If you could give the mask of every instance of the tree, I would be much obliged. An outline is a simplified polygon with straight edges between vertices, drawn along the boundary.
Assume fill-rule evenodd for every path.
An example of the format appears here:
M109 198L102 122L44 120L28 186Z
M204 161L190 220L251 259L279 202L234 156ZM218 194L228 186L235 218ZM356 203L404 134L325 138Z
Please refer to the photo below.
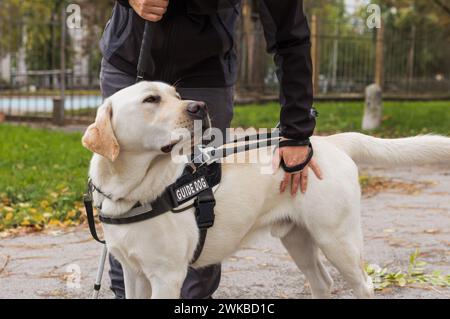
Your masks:
M63 0L1 0L0 5L0 29L2 36L0 40L0 57L8 53L15 54L25 45L28 70L56 69L60 65L61 35L61 10L70 2ZM75 3L81 6L82 21L83 27L87 28L87 35L82 44L84 53L91 55L93 60L92 67L97 73L101 56L97 44L107 20L110 16L115 0L79 0ZM71 67L71 58L73 54L71 46L71 40L68 34L65 46L67 61L67 68Z
M400 76L407 77L409 82L416 78L431 78L440 74L446 76L450 81L450 62L448 58L450 54L450 16L445 8L449 8L450 4L450 0L440 0L431 2L426 0L378 0L384 14L386 33L387 47L400 47L399 41L403 46L403 51L408 53L406 62L399 59L406 54L398 54L397 57L391 58L391 63L385 66L386 72L393 72L397 69L402 68L407 68L402 72L398 71Z

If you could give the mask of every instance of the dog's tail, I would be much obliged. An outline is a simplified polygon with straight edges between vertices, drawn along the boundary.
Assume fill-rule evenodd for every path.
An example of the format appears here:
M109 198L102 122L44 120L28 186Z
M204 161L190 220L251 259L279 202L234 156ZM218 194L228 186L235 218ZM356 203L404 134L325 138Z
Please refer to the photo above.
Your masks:
M420 165L438 163L450 163L450 138L437 135L425 135L405 138L387 139L377 138L358 133L343 133L326 137L326 140L330 142L346 153L358 164L373 164L388 167L406 165Z

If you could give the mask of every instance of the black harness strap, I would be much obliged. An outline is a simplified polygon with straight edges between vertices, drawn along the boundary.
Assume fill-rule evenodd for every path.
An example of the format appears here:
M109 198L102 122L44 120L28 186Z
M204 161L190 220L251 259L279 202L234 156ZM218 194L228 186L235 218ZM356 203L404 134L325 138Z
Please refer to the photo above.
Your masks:
M219 148L208 148L203 151L199 148L196 149L191 158L192 162L200 166L216 161L229 155L235 154L265 147L269 147L274 145L279 148L291 146L309 146L309 151L307 157L302 163L291 167L286 165L282 157L280 164L284 171L288 173L297 173L303 170L310 162L314 154L312 145L309 139L301 140L279 140L281 139L276 131L274 131L267 134L257 134L236 139L229 143L249 142L256 138L255 143L248 143L241 145L235 145L227 147L226 146ZM258 140L258 138L262 138L262 140Z
M208 229L214 225L215 216L214 212L215 200L214 195L212 189L208 189L208 190L200 194L195 201L194 205L196 209L196 219L199 230L199 241L195 250L193 259L192 259L191 263L196 262L200 256L204 246L206 239Z
M309 139L301 140L294 140L289 139L285 140L282 140L280 141L278 146L279 148L286 147L305 146L310 146L311 144Z
M166 212L167 212L167 210L163 211L150 209L141 214L129 217L114 218L112 217L106 217L102 215L99 215L99 219L102 223L109 224L120 225L134 223L142 221L156 217Z
M98 219L103 223L116 225L120 225L134 223L142 221L156 217L169 211L175 206L172 202L171 198L166 191L164 193L149 205L143 205L140 203L135 204L132 209L137 209L141 208L142 212L132 216L126 217L110 217L100 214Z
M153 75L155 68L155 64L153 58L151 54L151 50L153 37L153 28L155 24L154 22L147 21L145 22L144 31L140 51L137 69L137 74L136 83L144 80L145 74L147 71L149 75Z
M100 240L97 233L95 224L95 220L93 208L93 203L91 194L89 189L88 188L88 193L84 195L83 200L86 211L87 218L90 231L93 238L100 243L105 244L105 240Z
M202 152L198 147L192 155L191 161L196 164L200 167L206 164L209 164L230 155L246 152L250 150L259 149L265 147L269 147L273 145L278 145L279 137L270 137L265 140L258 140L251 144L237 145L227 147L215 148L210 148L210 150L206 152ZM246 142L243 140L237 140L237 142ZM237 143L235 141L231 143Z
M292 166L287 166L283 159L282 157L280 163L284 171L288 173L296 173L300 172L308 165L311 160L313 156L313 149L311 143L309 143L308 148L309 146L309 151L307 156L305 160L301 163L297 165L290 167ZM291 142L289 141L281 141L279 147L283 147L290 146L300 146L289 143L286 143L282 146L281 143L284 142Z

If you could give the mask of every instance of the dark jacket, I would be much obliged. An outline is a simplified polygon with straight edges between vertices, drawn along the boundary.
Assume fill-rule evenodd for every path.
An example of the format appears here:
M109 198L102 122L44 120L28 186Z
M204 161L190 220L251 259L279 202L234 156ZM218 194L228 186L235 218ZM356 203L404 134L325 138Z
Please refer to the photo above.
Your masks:
M237 75L237 61L234 42L236 22L240 11L240 0L170 0L168 9L162 20L154 24L152 47L151 53L156 66L155 74L147 74L145 79L164 81L170 84L176 83L180 87L220 87L234 85ZM303 10L303 0L261 0L259 4L261 20L263 24L269 53L274 53L280 87L280 101L282 106L280 114L281 134L288 138L302 140L311 136L315 126L315 117L312 111L313 96L312 89L312 67L310 51L310 31ZM112 16L105 29L101 42L101 48L105 59L119 69L131 75L135 75L145 21L137 15L130 6L127 0L118 0Z

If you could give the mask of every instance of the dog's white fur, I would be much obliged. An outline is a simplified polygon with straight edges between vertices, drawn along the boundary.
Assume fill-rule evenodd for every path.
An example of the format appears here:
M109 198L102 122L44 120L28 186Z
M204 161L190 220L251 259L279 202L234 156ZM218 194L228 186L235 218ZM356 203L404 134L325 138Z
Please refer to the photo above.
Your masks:
M312 137L315 158L323 173L323 181L310 174L307 193L293 197L287 192L280 194L279 185L284 176L281 168L274 174L260 174L260 164L223 164L223 178L216 193L215 224L208 232L206 243L200 258L193 266L198 267L221 262L258 230L266 229L279 238L309 282L313 297L320 298L330 297L332 280L319 258L319 249L340 272L358 297L367 298L374 294L370 278L363 269L363 239L360 217L360 188L356 163L367 163L386 166L420 164L448 161L450 157L450 138L432 135L388 140L355 133L346 133L323 137ZM178 127L192 128L192 121L185 110L188 102L180 100L173 87L157 82L142 82L116 93L99 108L96 122L89 127L83 138L83 145L95 152L91 162L89 174L94 182L103 192L112 194L112 201L95 192L94 199L96 204L102 203L103 214L116 216L129 210L137 201L146 202L153 200L182 173L183 165L174 163L160 148L171 143L171 132ZM178 214L167 213L146 221L124 225L103 225L108 249L123 265L127 298L177 298L198 241L198 230L192 209ZM150 95L157 95L162 98L160 103L142 103Z

